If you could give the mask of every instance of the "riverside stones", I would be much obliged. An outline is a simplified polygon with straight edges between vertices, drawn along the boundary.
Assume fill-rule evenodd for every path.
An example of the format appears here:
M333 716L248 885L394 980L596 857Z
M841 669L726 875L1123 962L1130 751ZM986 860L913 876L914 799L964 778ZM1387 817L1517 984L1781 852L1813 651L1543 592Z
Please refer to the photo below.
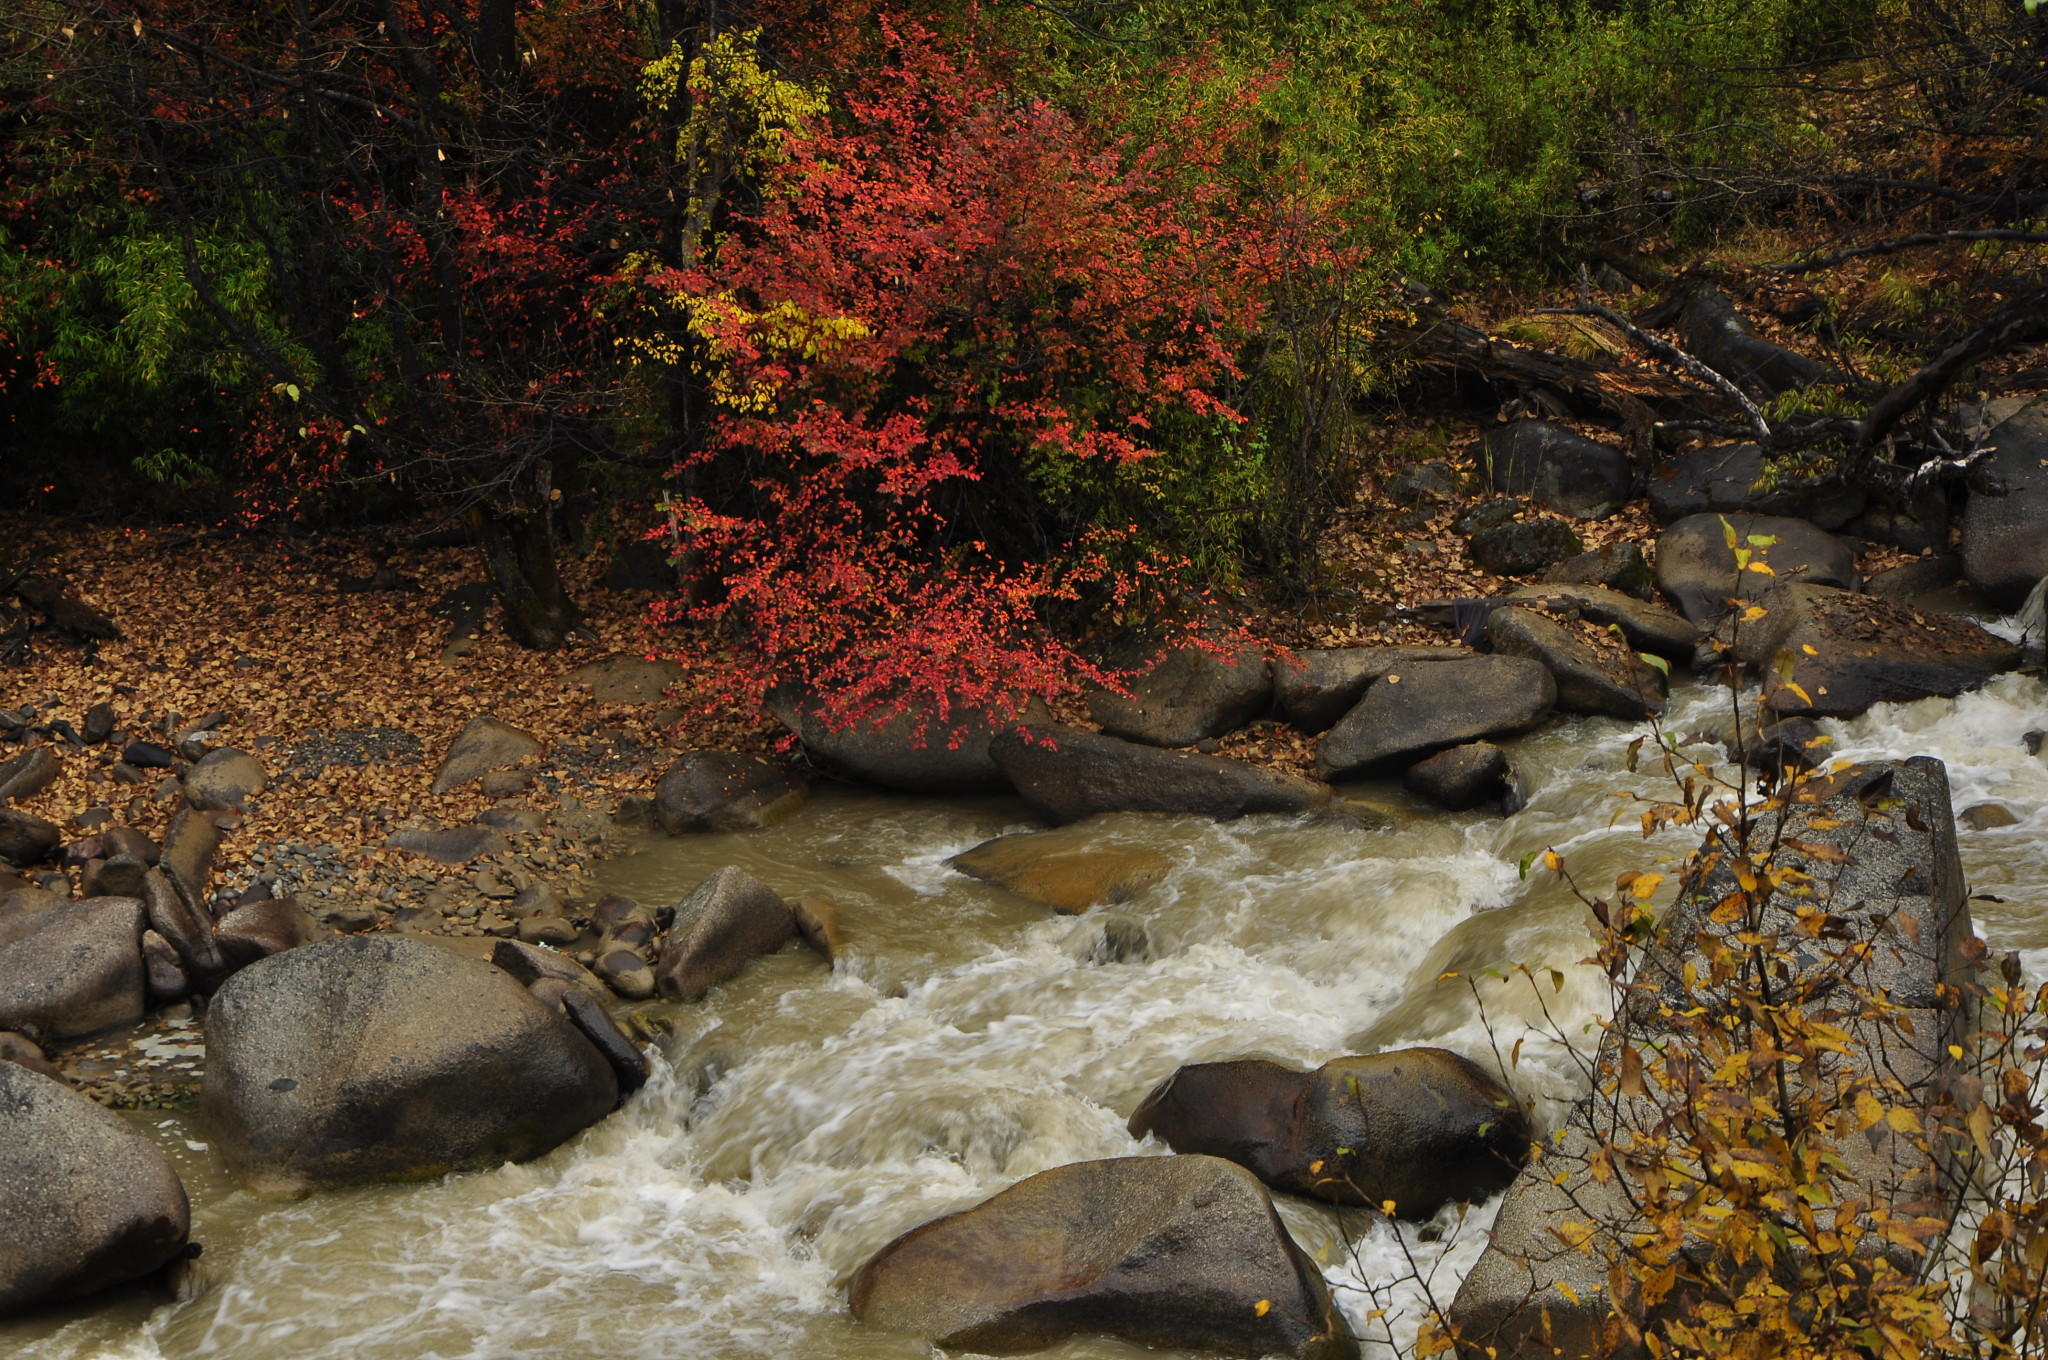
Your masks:
M540 743L529 735L489 715L480 715L469 722L451 745L438 771L432 787L436 795L479 778L490 771L508 768L541 751Z
M1750 929L1797 944L1775 987L1790 1005L1848 1029L1838 1079L1852 1081L1880 1074L1901 1084L1905 1101L1932 1099L1949 1081L1947 1050L1976 1025L1958 1001L1969 978L1964 947L1974 938L1942 764L1924 757L1849 769L1808 790L1807 800L1764 818L1755 843L1783 847L1772 867L1811 876L1812 895L1774 897L1759 923L1713 920L1713 908L1734 886L1733 870L1722 863L1667 912L1635 975L1634 996L1601 1040L1593 1086L1611 1094L1620 1082L1624 1042L1647 1056L1685 1043L1666 1016L1726 1005L1708 970L1694 966L1704 948L1740 948L1733 935ZM1602 1145L1627 1150L1633 1138L1657 1139L1664 1102L1684 1097L1664 1089L1666 1062L1649 1056L1642 1064L1644 1095L1589 1099L1575 1107L1558 1137L1508 1190L1486 1248L1449 1309L1465 1343L1508 1360L1610 1355L1608 1278L1617 1233L1634 1232L1626 1155L1595 1159ZM1840 1195L1897 1218L1951 1217L1955 1181L1914 1138L1881 1121L1834 1146L1850 1178ZM1855 1018L1864 1008L1841 977L1897 1007L1909 1026L1880 1026ZM1810 902L1831 903L1830 936L1802 933L1796 915ZM1886 1253L1908 1276L1920 1267L1918 1253L1901 1247ZM1818 1225L1825 1231L1834 1209L1816 1207Z
M1542 663L1522 657L1476 656L1461 660L1428 664L1393 672L1367 690L1361 701L1318 743L1317 770L1327 779L1353 778L1404 768L1450 747L1529 731L1549 715L1557 699L1557 684Z
M1998 607L2009 610L2020 605L2038 581L2048 576L2048 446L2048 406L2028 404L1995 425L1991 433L1994 452L1981 467L2008 488L2004 496L1972 494L1961 519L1961 554L1969 577ZM2001 413L2000 403L1991 403L1993 417Z
M332 937L335 932L312 917L292 898L261 900L234 908L219 920L214 929L215 941L231 967L240 968L267 957Z
M1729 611L1731 599L1757 597L1780 585L1796 583L1828 585L1853 590L1860 586L1853 552L1846 543L1802 520L1750 514L1701 514L1683 518L1666 529L1657 542L1656 583L1686 617L1702 627L1714 627ZM1732 527L1738 545L1755 553L1757 561L1770 567L1770 574L1740 570L1726 536ZM1767 546L1751 545L1752 536L1776 539Z
M330 939L269 957L235 974L215 995L205 1023L208 1053L200 1104L228 1167L248 1186L267 1193L423 1177L537 1157L615 1108L620 1089L610 1064L571 1022L491 964L405 936L381 935Z
M1468 542L1468 552L1473 562L1483 570L1498 576L1526 576L1582 554L1583 544L1577 534L1563 519L1540 518L1506 523L1479 530Z
M1622 542L1595 549L1554 565L1543 573L1541 579L1545 584L1598 586L1627 595L1647 599L1653 589L1653 575L1641 547L1633 542Z
M1513 495L1528 495L1544 507L1580 518L1602 519L1614 514L1629 497L1631 470L1627 455L1620 449L1588 439L1552 422L1524 419L1491 429L1481 441L1480 456L1491 489Z
M1312 733L1324 731L1341 719L1371 685L1388 674L1413 665L1466 658L1475 654L1467 647L1393 646L1302 650L1273 663L1274 695L1281 714L1297 729Z
M1683 347L1722 375L1764 397L1773 397L1826 378L1829 371L1823 364L1797 352L1758 337L1750 323L1736 309L1731 299L1718 287L1702 281L1686 299L1673 325Z
M988 752L992 737L1013 725L975 707L953 703L941 713L939 703L928 695L915 696L878 727L864 720L842 729L826 723L813 703L786 689L769 694L766 705L783 724L798 735L814 764L843 777L902 792L932 794L1005 793L1009 783Z
M1161 880L1172 869L1172 861L1155 850L1107 839L1107 819L1092 819L1069 827L998 837L951 858L948 865L969 876L992 883L1067 914L1078 914L1096 907L1124 902Z
M1699 641L1699 630L1690 620L1672 611L1601 586L1549 583L1515 588L1507 598L1528 601L1551 612L1568 612L1600 625L1618 628L1629 645L1640 651L1678 661L1690 660Z
M654 970L658 989L667 999L690 1002L701 999L713 987L738 973L751 959L780 950L798 931L789 905L771 889L737 866L727 866L698 885L678 907Z
M52 747L38 745L0 762L0 806L31 797L53 783L61 772L61 761Z
M190 901L196 904L205 902L208 882L221 838L220 830L207 816L190 809L183 809L174 816L167 830L157 866L177 881Z
M1301 813L1322 806L1330 798L1327 787L1298 777L1225 758L1168 751L1073 728L1045 725L1003 734L990 744L991 755L1025 800L1050 821L1061 824L1112 811L1188 813L1223 820L1256 813Z
M1141 1345L1312 1360L1352 1360L1358 1349L1332 1302L1320 1271L1290 1238L1263 1187L1248 1171L1216 1157L1181 1156L1122 1158L1069 1164L1034 1175L978 1206L928 1222L889 1243L862 1267L849 1287L852 1312L862 1322L923 1337L947 1349L1002 1353L1037 1350L1075 1336L1104 1335Z
M18 810L0 807L0 863L26 868L46 861L62 842L62 830L47 819Z
M1426 1220L1446 1203L1483 1200L1511 1183L1530 1150L1530 1127L1519 1102L1495 1079L1465 1057L1439 1048L1416 1048L1334 1060L1309 1073L1263 1058L1183 1066L1150 1093L1128 1121L1132 1136L1157 1135L1177 1152L1220 1156L1243 1166L1273 1188L1344 1204L1386 1205L1402 1219Z
M783 764L759 756L715 751L686 752L660 781L655 794L655 812L663 828L672 835L695 831L734 831L762 829L798 811L808 799L808 782Z
M1599 714L1635 720L1662 711L1664 704L1664 676L1623 645L1600 646L1532 608L1510 607L1491 611L1487 620L1488 637L1497 655L1528 658L1542 663L1555 679L1557 707L1565 712Z
M1413 765L1403 774L1403 784L1408 790L1450 811L1466 811L1492 801L1505 806L1517 797L1518 784L1506 751L1488 742L1476 742L1445 751Z
M1865 492L1843 487L1757 489L1765 471L1762 450L1757 444L1736 444L1702 448L1673 456L1649 475L1648 490L1652 514L1666 523L1694 514L1746 513L1805 519L1827 530L1837 530L1855 519L1866 505Z
M1996 675L2020 665L2022 650L1967 620L1949 616L1925 615L1892 601L1819 586L1793 585L1771 594L1762 602L1769 612L1738 639L1738 658L1764 668L1765 703L1777 713L1845 717L1861 714L1874 703L1953 695L1982 686Z
M0 948L0 1029L18 1031L41 1043L80 1037L142 1018L146 1000L144 967L140 941L146 924L143 903L128 898L97 898L62 905L33 914L28 931Z
M419 828L400 830L387 837L384 843L386 847L421 856L445 864L464 864L480 858L500 854L509 849L510 843L502 832L494 827L473 824L464 826L437 829Z
M1264 711L1272 699L1273 685L1266 657L1254 648L1221 656L1199 646L1190 645L1169 651L1156 664L1130 682L1128 696L1098 689L1088 695L1089 716L1109 734L1160 747L1186 747L1204 739L1225 735Z
M159 1145L113 1113L62 1084L14 1062L0 1061L0 1127L7 1131L0 1164L0 1315L48 1301L73 1298L148 1275L180 1255L186 1247L190 1225L188 1199L175 1171Z

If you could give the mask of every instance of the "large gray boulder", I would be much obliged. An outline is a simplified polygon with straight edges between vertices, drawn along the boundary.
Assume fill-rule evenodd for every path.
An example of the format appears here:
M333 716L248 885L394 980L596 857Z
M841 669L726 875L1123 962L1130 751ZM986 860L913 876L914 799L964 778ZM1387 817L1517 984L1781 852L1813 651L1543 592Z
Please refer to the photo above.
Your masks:
M1390 646L1302 650L1273 663L1275 701L1282 715L1295 727L1310 734L1325 731L1345 715L1373 683L1412 666L1471 657L1474 653L1464 646Z
M1527 495L1546 508L1581 518L1602 519L1614 514L1629 498L1631 475L1630 460L1621 449L1592 440L1551 422L1524 419L1491 429L1482 440L1478 454L1491 489L1516 496Z
M1547 583L1517 588L1509 593L1509 599L1534 601L1549 612L1572 614L1600 625L1618 628L1628 644L1637 650L1676 661L1689 661L1701 636L1694 622L1668 609L1601 586L1564 583Z
M277 954L243 969L218 990L206 1015L207 1060L200 1105L230 1171L253 1189L269 1192L423 1178L539 1156L614 1109L620 1094L611 1066L573 1024L490 963L400 935L335 938Z
M698 885L678 906L654 970L658 989L670 1000L694 1002L745 967L752 959L778 951L798 933L791 907L775 891L736 866L727 866Z
M896 791L926 794L1000 793L1008 791L1008 782L989 754L989 742L998 733L1014 725L979 708L955 703L942 707L931 696L918 696L878 725L866 720L844 728L826 723L815 704L787 689L769 695L766 706L784 725L797 734L814 765L834 775Z
M81 1037L142 1018L147 1000L141 941L146 922L143 903L129 898L95 898L33 913L30 929L0 948L0 1029L21 1032L42 1043Z
M1226 758L1168 751L1081 729L1044 725L1005 734L990 745L992 755L1015 788L1040 814L1056 824L1077 821L1100 813L1125 811L1182 813L1225 820L1256 813L1301 813L1326 804L1330 790L1310 780Z
M1538 662L1522 657L1479 656L1415 667L1372 686L1358 704L1318 743L1317 768L1326 779L1354 778L1397 770L1457 745L1526 732L1545 720L1556 703L1557 687L1548 669Z
M2033 403L2007 415L1991 432L1993 452L1982 467L2007 488L2006 496L1971 495L1961 520L1961 551L1968 577L2000 608L2010 610L2019 606L2038 581L2048 576L2048 405ZM1998 403L1993 403L1992 415L2005 414Z
M72 1298L145 1276L180 1255L187 1245L190 1222L188 1200L176 1172L159 1145L112 1112L59 1083L14 1062L0 1061L0 1225L0 1316L48 1301Z
M1154 665L1130 681L1127 695L1104 690L1092 690L1087 701L1091 718L1109 734L1160 747L1182 747L1229 733L1263 712L1271 702L1273 687L1266 656L1254 648L1222 656L1191 644L1168 652Z
M1675 455L1651 472L1647 482L1651 511L1660 521L1669 522L1694 514L1746 513L1806 519L1827 530L1841 529L1864 510L1867 496L1860 490L1838 486L1766 488L1759 486L1765 472L1762 450L1757 444L1734 444L1702 448Z
M1657 584L1687 618L1704 627L1715 627L1730 611L1730 599L1752 599L1785 584L1822 584L1855 591L1861 584L1850 545L1803 520L1748 514L1700 514L1678 520L1658 538L1656 568ZM1736 551L1751 551L1753 563L1770 567L1769 573L1738 569ZM1752 544L1753 537L1776 540L1766 545ZM1731 549L1726 539L1731 528L1737 544Z
M761 756L717 751L686 751L656 786L655 809L659 822L672 835L701 831L737 831L762 829L800 810L808 799L809 782L782 763Z
M61 772L61 761L52 747L38 744L0 762L0 806L31 797L53 783Z
M511 767L540 752L540 743L531 736L489 715L480 715L469 722L451 745L438 771L432 787L434 793L439 794L472 781L492 771Z
M1074 1163L1034 1175L980 1205L924 1224L883 1247L854 1277L849 1294L854 1317L875 1326L913 1334L946 1348L1000 1354L1042 1349L1073 1337L1106 1335L1138 1345L1310 1360L1350 1360L1358 1350L1316 1266L1292 1241L1259 1181L1237 1165L1212 1157L1141 1157Z
M1381 1207L1391 1201L1402 1219L1429 1219L1447 1202L1483 1200L1510 1184L1530 1151L1530 1125L1514 1095L1470 1060L1441 1048L1419 1048L1337 1059L1309 1073L1263 1058L1183 1066L1150 1093L1128 1121L1133 1136L1157 1135L1177 1152L1222 1157L1244 1166L1273 1188L1340 1203Z
M1548 668L1556 683L1557 707L1564 712L1605 715L1627 719L1643 718L1664 710L1665 677L1617 639L1588 638L1532 607L1511 607L1492 610L1487 621L1488 638L1496 655L1534 659Z
M2021 649L1963 618L1920 612L1896 601L1819 586L1790 585L1763 598L1764 617L1746 626L1737 636L1736 658L1761 670L1767 706L1779 714L1842 717L1858 715L1875 703L1954 695L1978 687L2022 662Z
M1462 1285L1448 1314L1472 1353L1512 1358L1612 1356L1609 1268L1622 1249L1616 1235L1652 1230L1634 1207L1645 1200L1639 1159L1601 1151L1661 1146L1688 1095L1668 1074L1695 1071L1683 1057L1696 1035L1671 1017L1726 1014L1734 1003L1701 959L1745 952L1748 930L1797 944L1773 979L1773 990L1802 1021L1842 1026L1848 1043L1826 1081L1837 1090L1877 1081L1895 1084L1882 1101L1911 1109L1957 1090L1947 1050L1975 1030L1966 948L1975 944L1943 765L1926 757L1852 769L1815 786L1786 813L1765 815L1752 843L1776 847L1772 868L1810 876L1810 892L1776 895L1755 924L1738 912L1717 920L1716 906L1737 888L1733 870L1717 842L1708 842L1711 869L1657 921L1657 934L1633 976L1632 998L1602 1037L1592 1081L1596 1095L1575 1106L1557 1140L1508 1188L1485 1251ZM1827 1153L1840 1160L1833 1204L1855 1203L1868 1220L1949 1219L1965 1176L1928 1154L1929 1139L1881 1121L1837 1140ZM1785 1230L1795 1252L1807 1232L1831 1230L1833 1206L1800 1204L1806 1225L1787 1212ZM1889 1264L1909 1278L1924 1265L1921 1246L1885 1247ZM1800 919L1817 902L1832 904L1827 937L1815 939ZM1642 1095L1628 1094L1624 1044L1639 1058ZM1876 1025L1867 1016L1882 1004L1899 1018ZM1852 977L1871 999L1852 996L1843 979ZM1683 1306L1680 1289L1663 1306Z

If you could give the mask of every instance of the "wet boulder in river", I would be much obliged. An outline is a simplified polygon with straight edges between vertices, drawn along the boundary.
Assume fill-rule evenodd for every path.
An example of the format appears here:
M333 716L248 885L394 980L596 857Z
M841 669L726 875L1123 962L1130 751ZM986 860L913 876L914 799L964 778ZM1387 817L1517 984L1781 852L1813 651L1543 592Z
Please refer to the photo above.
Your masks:
M1277 708L1290 724L1310 733L1325 731L1342 718L1372 684L1392 673L1414 665L1473 656L1471 649L1461 646L1395 646L1304 650L1272 663Z
M573 1024L490 963L402 935L336 938L274 955L236 973L215 995L206 1019L207 1061L200 1102L228 1168L253 1189L269 1192L423 1178L539 1156L611 1111L619 1100L618 1082L609 1063Z
M0 1292L0 1316L41 1303L81 1296L147 1275L184 1252L191 1224L187 1197L174 1168L155 1142L112 1112L61 1084L15 1063L0 1060L0 1128L7 1132L0 1150Z
M1573 713L1600 714L1628 719L1642 718L1663 711L1665 698L1664 676L1616 638L1585 635L1532 607L1509 607L1491 611L1487 622L1488 637L1496 654L1529 658L1544 664L1555 680L1558 709Z
M143 903L130 898L98 898L66 903L34 914L27 930L0 948L0 1029L19 1031L42 1043L80 1037L142 1018L145 1008L145 973L140 941L146 924Z
M1114 840L1108 833L1116 827L1114 819L1093 819L1067 827L1008 835L988 841L950 859L948 865L969 876L995 884L1064 913L1078 914L1094 907L1124 902L1161 880L1172 868L1172 861L1152 848Z
M1729 611L1731 598L1750 599L1788 583L1829 585L1854 590L1861 586L1853 552L1845 542L1803 520L1750 514L1698 514L1674 522L1657 540L1656 584L1689 620L1704 627L1714 627ZM1755 561L1770 568L1770 574L1737 569L1736 549L1751 551ZM1776 540L1762 546L1750 542L1753 536ZM1726 537L1732 528L1737 547L1730 547Z
M1391 674L1371 687L1362 699L1318 744L1317 767L1325 778L1352 778L1402 769L1441 751L1476 741L1514 735L1531 730L1549 715L1557 699L1556 681L1541 663L1521 657L1475 656L1467 659L1416 666Z
M2048 576L2048 404L2031 403L2014 412L2000 402L1992 402L1988 414L1997 420L1990 433L1994 451L1982 468L2008 488L2004 496L1972 494L1961 520L1961 553L1969 577L2000 609L2016 609L2039 581Z
M1549 421L1522 419L1493 429L1480 441L1481 460L1492 490L1513 495L1528 495L1545 508L1582 518L1601 519L1613 514L1629 499L1631 471L1628 457L1621 449L1594 441Z
M1527 600L1549 612L1574 614L1595 624L1617 628L1629 644L1639 651L1682 662L1691 659L1699 639L1699 628L1688 619L1668 609L1601 586L1549 583L1520 587L1509 593L1510 600Z
M1874 703L1953 695L1978 687L2022 662L2021 649L1964 618L1923 614L1895 601L1818 586L1792 585L1763 599L1767 613L1738 637L1737 657L1763 670L1766 704L1776 713L1842 718L1861 714Z
M755 755L716 751L685 752L657 785L654 810L663 828L672 835L698 831L736 831L762 829L800 810L808 798L808 781L782 763Z
M1507 753L1490 742L1477 742L1442 752L1408 768L1403 777L1404 787L1450 811L1466 811L1492 801L1504 806L1517 799L1519 788Z
M178 880L189 900L196 904L206 902L208 884L221 838L220 829L205 815L188 808L176 813L167 829L157 867Z
M1308 1073L1263 1058L1184 1066L1148 1095L1128 1122L1133 1136L1157 1135L1177 1152L1212 1155L1238 1162L1274 1188L1345 1204L1393 1205L1400 1218L1427 1219L1446 1203L1478 1201L1498 1192L1513 1180L1530 1149L1530 1127L1516 1098L1476 1064L1446 1049L1416 1048L1334 1060Z
M1169 751L1079 729L1048 725L1005 734L991 744L991 752L1022 796L1050 821L1063 824L1105 812L1128 811L1185 813L1225 820L1256 813L1298 813L1313 810L1329 801L1328 787L1305 779L1226 758Z
M886 1245L855 1276L849 1293L854 1317L872 1325L923 1337L945 1348L1001 1354L1042 1349L1070 1338L1102 1334L1140 1345L1309 1360L1351 1360L1358 1351L1316 1265L1294 1244L1259 1181L1237 1165L1211 1157L1137 1157L1075 1163L1039 1173L972 1208L923 1224Z
M1006 793L1009 783L988 753L991 738L1014 724L981 709L953 702L942 713L936 699L920 694L879 725L865 718L847 727L836 727L822 718L815 703L787 688L770 693L766 705L783 724L798 735L814 764L836 775L902 792L926 794Z
M1191 644L1169 651L1157 663L1130 681L1128 696L1100 689L1089 693L1089 717L1112 735L1155 746L1184 748L1204 739L1225 735L1266 710L1272 698L1272 681L1267 660L1261 651L1249 648L1221 655Z
M737 866L728 866L698 885L678 907L654 970L658 989L668 999L693 1002L744 968L752 959L778 951L797 934L797 922L788 904L770 888Z

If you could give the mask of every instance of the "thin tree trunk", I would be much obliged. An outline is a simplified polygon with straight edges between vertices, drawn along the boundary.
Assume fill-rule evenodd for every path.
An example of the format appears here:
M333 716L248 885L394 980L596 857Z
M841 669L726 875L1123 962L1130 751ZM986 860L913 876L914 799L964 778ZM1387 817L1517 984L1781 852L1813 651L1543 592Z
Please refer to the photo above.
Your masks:
M503 611L507 634L521 645L538 650L555 649L582 620L582 615L567 594L558 569L548 474L544 464L533 497L507 506L488 505L473 511L476 537L494 593Z

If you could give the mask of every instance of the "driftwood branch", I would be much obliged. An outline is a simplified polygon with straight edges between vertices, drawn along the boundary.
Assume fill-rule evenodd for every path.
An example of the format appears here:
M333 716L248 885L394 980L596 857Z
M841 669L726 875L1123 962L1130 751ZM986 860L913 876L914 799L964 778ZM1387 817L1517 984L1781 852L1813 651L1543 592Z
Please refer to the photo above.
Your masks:
M1921 247L1960 242L1997 241L2032 244L2048 244L2048 233L2006 229L1983 229L1918 233L1817 257L1766 266L1772 272L1787 275L1796 275L1828 269L1854 259L1891 254Z
M1643 349L1713 388L1743 411L1759 441L1767 446L1773 438L1773 432L1761 410L1732 380L1677 346L1653 335L1612 309L1591 301L1589 291L1582 284L1581 299L1576 307L1564 309L1548 309L1537 314L1583 315L1600 319L1620 330Z

